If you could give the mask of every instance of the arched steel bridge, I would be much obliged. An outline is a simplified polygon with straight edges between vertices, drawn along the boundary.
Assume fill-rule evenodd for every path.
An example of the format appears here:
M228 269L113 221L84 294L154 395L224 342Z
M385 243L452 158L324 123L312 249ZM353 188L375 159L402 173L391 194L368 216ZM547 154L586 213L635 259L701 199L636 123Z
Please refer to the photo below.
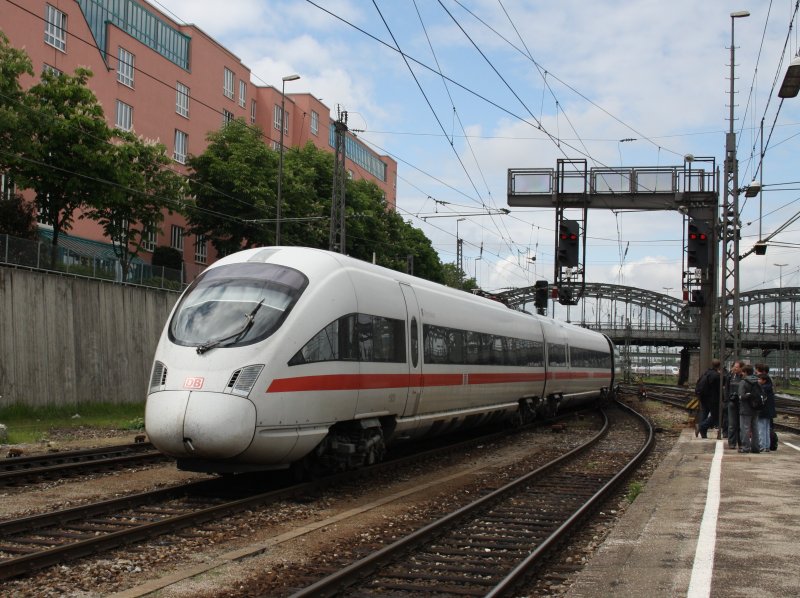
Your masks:
M683 301L669 295L634 287L604 283L587 283L582 298L577 306L568 308L558 305L556 314L566 313L568 320L585 327L605 332L616 344L695 347L699 345L699 308L689 306ZM800 287L783 287L740 292L741 344L743 348L798 350L800 346L800 322L797 307L800 302ZM494 296L511 307L533 311L534 286L498 292Z

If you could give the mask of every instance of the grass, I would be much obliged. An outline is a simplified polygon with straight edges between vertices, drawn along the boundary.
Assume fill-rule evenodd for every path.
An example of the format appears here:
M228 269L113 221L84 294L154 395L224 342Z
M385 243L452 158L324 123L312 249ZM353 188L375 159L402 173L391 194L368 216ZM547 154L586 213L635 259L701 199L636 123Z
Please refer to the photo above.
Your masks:
M643 490L643 483L636 481L630 483L628 487L628 491L626 497L629 503L632 503L636 498Z
M143 428L144 402L125 404L97 403L87 403L42 407L34 407L16 404L0 408L0 422L7 427L8 436L7 443L13 444L45 441L53 430L67 431L71 428L87 428L128 430L135 431Z
M775 391L781 393L788 394L794 397L800 397L800 385L796 382L791 382L789 386L776 386Z

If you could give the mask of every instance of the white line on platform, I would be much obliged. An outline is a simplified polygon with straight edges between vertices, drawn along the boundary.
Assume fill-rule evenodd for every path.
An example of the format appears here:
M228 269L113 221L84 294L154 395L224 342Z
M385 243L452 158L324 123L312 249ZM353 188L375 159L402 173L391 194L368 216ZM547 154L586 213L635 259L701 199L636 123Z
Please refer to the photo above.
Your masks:
M795 445L784 441L783 444L792 448L795 450L800 451L800 447L799 447Z
M720 489L721 465L724 449L724 441L716 441L715 453L712 460L708 483L705 509L702 518L689 587L687 593L687 598L708 598L710 593L713 570L716 536L716 531L720 500Z

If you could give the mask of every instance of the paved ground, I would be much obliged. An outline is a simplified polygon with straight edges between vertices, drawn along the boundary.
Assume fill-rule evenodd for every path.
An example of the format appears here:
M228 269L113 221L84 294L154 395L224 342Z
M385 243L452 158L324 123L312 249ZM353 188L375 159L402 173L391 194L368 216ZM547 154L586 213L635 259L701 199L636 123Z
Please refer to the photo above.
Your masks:
M739 454L720 441L696 439L692 430L687 429L614 531L567 594L571 598L595 598L601 596L648 598L684 596L699 598L710 596L759 598L800 596L800 437L782 433L779 449L775 452L760 454Z

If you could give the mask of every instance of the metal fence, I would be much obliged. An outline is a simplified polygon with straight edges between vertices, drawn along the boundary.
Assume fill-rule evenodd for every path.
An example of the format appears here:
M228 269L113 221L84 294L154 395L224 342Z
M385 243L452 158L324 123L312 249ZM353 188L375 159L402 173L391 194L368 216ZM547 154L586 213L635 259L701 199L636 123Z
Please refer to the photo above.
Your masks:
M55 248L50 242L34 241L0 234L0 263L91 278L101 279L163 289L181 291L186 285L183 270L179 270L147 264L136 258L130 266L127 275L123 276L123 272L118 258L113 254L113 250L107 246L101 251L82 251L80 246L61 244Z

